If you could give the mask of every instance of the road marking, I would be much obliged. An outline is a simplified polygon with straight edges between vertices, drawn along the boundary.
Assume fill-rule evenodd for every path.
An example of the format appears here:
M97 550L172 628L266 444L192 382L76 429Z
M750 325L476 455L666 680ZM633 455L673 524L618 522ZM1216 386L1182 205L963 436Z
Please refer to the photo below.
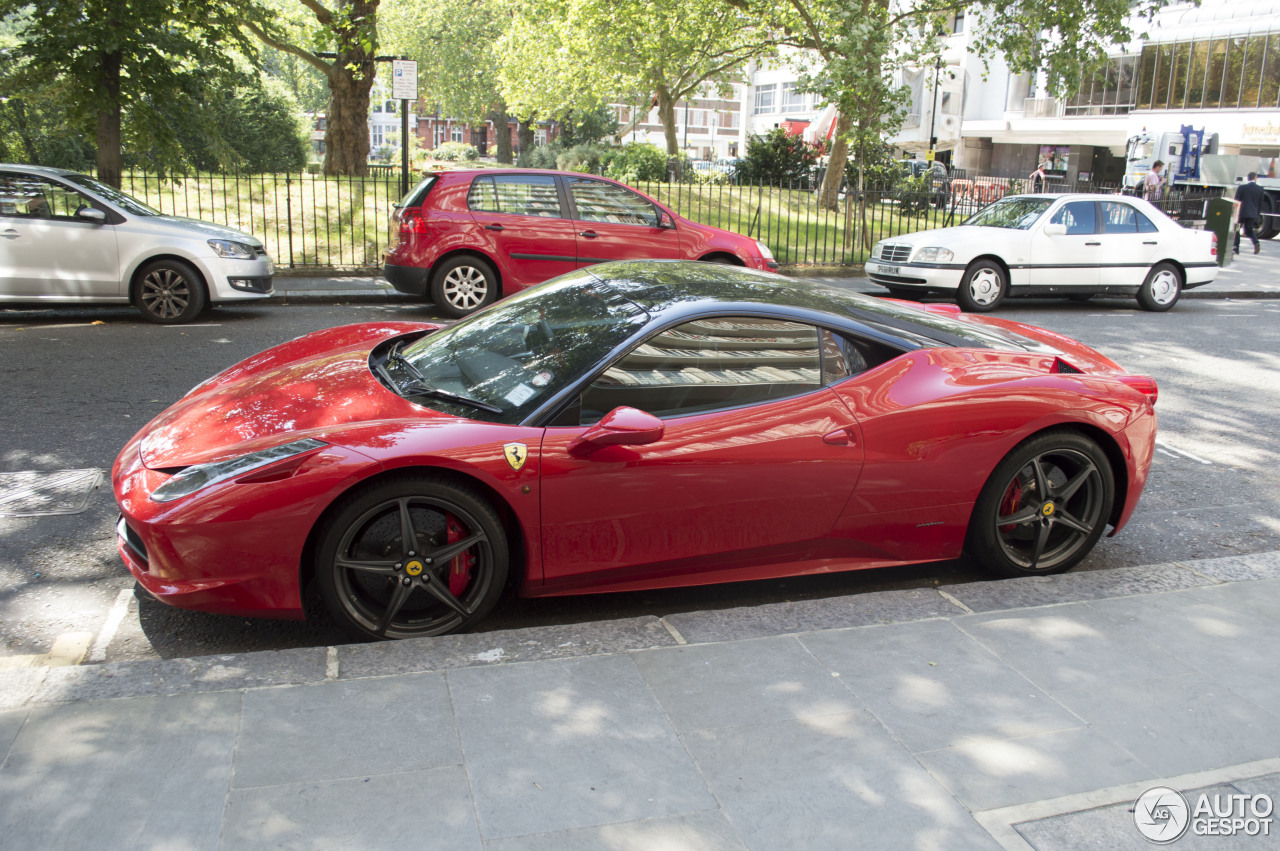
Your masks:
M326 647L326 680L336 680L340 675L338 649L335 645Z
M1186 451L1171 446L1162 440L1157 439L1155 442L1158 450L1174 457L1189 459L1204 465L1212 465L1213 462L1199 457Z
M107 648L114 639L115 635L127 612L130 600L133 596L133 589L127 588L120 591L97 638L88 656L88 661L92 663L105 662Z
M4 671L32 667L51 667L74 666L80 664L83 660L94 634L85 630L60 634L54 641L48 653L0 657L0 671Z
M661 618L660 622L673 638L679 645L688 645L687 641L673 625L668 622L665 618Z

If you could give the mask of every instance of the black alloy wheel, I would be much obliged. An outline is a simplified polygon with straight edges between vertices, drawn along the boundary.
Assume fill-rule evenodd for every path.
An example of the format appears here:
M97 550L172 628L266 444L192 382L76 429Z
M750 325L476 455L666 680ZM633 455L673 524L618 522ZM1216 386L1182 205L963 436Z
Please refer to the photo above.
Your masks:
M1087 556L1101 536L1109 520L1115 493L1114 476L1108 459L1095 442L1075 432L1054 431L1030 439L1016 448L996 467L976 503L969 530L967 548L971 556L996 574L1012 577L1065 572Z
M361 639L395 639L438 635L462 630L484 617L496 604L505 586L508 568L508 546L501 522L487 501L473 490L426 474L389 480L353 495L340 504L323 532L317 552L316 578L325 607L348 632Z

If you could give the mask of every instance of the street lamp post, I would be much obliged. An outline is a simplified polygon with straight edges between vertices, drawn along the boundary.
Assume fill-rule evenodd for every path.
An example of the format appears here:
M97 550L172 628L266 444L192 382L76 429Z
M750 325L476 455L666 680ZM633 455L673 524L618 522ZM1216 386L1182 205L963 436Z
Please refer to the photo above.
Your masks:
M926 159L933 161L937 144L937 139L935 135L935 129L939 75L942 64L942 58L940 54L935 61L935 74L933 86L930 127L929 136L929 155Z

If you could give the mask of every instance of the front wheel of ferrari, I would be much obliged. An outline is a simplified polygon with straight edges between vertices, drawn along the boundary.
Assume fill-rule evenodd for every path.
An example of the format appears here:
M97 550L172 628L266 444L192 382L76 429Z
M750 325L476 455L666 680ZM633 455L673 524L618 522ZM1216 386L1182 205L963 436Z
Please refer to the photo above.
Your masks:
M352 494L339 504L321 533L315 566L317 585L328 612L350 633L361 639L396 639L440 635L465 629L483 618L496 604L507 582L508 548L503 526L490 504L473 489L425 474L389 480Z
M995 469L979 496L969 526L967 552L987 569L1002 576L1013 577L1059 573L1070 569L1086 557L1100 538L1109 519L1114 498L1114 476L1107 458L1095 442L1077 433L1058 431L1035 436L1014 449Z

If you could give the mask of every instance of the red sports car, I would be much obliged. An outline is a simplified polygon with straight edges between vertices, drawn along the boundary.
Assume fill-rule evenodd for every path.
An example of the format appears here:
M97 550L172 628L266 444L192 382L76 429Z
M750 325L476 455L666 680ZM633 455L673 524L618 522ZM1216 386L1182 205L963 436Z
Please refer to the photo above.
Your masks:
M205 381L140 431L121 452L113 471L121 557L146 591L173 605L223 613L302 617L302 588L314 581L331 615L361 637L394 638L439 634L469 627L490 612L507 584L531 597L703 584L951 559L965 551L998 574L1016 576L1063 572L1086 556L1109 524L1117 532L1131 516L1148 475L1156 429L1154 380L1126 372L1093 349L1045 330L944 306L882 300L750 270L693 262L619 262L572 272L448 327L404 322L369 323L321 331L265 351Z

